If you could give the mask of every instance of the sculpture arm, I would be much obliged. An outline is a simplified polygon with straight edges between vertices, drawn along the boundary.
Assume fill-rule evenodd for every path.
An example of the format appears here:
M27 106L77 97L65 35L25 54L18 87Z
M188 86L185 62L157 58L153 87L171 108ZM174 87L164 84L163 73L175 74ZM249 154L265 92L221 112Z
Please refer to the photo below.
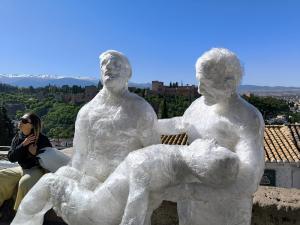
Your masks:
M140 112L140 115L138 121L138 127L137 131L142 145L142 147L144 147L155 144L159 144L161 143L160 136L158 130L158 122L156 114L153 109L148 103L146 105L145 102L143 107L144 111Z
M89 124L87 111L86 108L86 104L78 113L77 118L75 124L75 131L73 143L74 149L74 151L72 159L72 167L73 167L79 170L83 164L83 162L85 159L89 146L89 139L88 128Z
M238 131L234 131L236 138L236 144L232 147L217 146L216 152L212 152L211 157L216 159L217 163L212 168L216 169L216 171L220 171L219 176L217 172L215 172L212 177L216 177L215 183L222 181L221 183L225 184L225 183L229 184L235 182L235 181L239 183L238 185L241 191L245 192L254 193L256 190L264 170L264 161L263 138L264 128L263 122L258 119L252 121L252 126L246 126L242 129ZM234 134L233 134L226 138L234 137Z
M191 183L196 181L190 178L197 178L200 182L210 186L219 187L225 186L235 181L239 172L240 162L238 155L234 152L227 148L221 146L217 144L215 140L203 139L197 139L191 143L187 150L182 151L182 155L186 165L193 176L185 176L184 183Z
M158 122L158 131L160 135L173 135L187 132L189 129L189 119L195 117L195 111L196 113L200 107L201 109L201 105L199 105L199 99L195 101L186 109L186 110L183 115L183 116L174 117L169 119L159 119ZM196 115L197 117L197 112Z
M159 134L161 135L165 134L166 135L172 135L186 132L186 130L185 126L183 122L183 117L172 117L174 118L166 119L160 119L158 120L158 124L157 126Z
M155 144L160 144L161 142L160 137L157 131L153 128L154 129L150 129L142 131L140 141L141 139L142 147L144 147L149 146Z
M251 193L255 192L259 184L261 178L263 174L265 165L264 153L263 140L263 131L262 134L258 134L253 138L249 138L237 144L237 148L236 153L239 157L240 161L240 172L241 184L243 191L247 190Z
M189 123L187 122L189 118L193 118L194 117L193 113L198 111L199 105L198 100L196 100L187 108L183 115L183 116L174 117L169 119L159 119L158 122L158 131L160 135L164 135L162 134L169 135L173 135L187 132L189 128Z

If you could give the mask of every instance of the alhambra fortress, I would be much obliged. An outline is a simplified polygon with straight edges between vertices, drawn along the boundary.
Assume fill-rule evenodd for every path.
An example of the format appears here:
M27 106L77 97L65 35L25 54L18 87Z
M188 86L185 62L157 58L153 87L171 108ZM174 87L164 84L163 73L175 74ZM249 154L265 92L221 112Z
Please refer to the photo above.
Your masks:
M169 96L176 95L188 97L195 97L199 96L197 86L193 85L184 85L178 86L177 82L176 84L175 82L174 86L164 86L164 83L159 81L152 81L152 92L155 94L160 94L165 96Z

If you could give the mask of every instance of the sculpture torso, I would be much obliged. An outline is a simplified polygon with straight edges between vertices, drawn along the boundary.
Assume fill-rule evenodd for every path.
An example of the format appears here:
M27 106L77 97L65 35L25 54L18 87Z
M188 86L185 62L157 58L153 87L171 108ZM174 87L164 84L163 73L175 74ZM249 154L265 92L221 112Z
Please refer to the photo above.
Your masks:
M263 151L263 146L261 145L263 136L263 120L259 112L251 105L239 97L236 98L230 108L225 112L221 113L217 113L216 106L207 106L204 102L203 97L201 97L192 103L192 105L185 111L183 118L184 126L186 127L190 143L199 138L210 139L215 139L219 145L237 153L240 159L247 163L251 167L256 164L259 169L264 162ZM244 180L246 175L243 172L243 168L240 168L240 171L238 175L237 182L233 183L239 188L233 190L252 193L257 187L257 183L250 180L251 184ZM261 171L258 169L254 172L257 179L258 183L261 176ZM257 145L256 149L249 149L253 142ZM253 158L253 154L255 154L257 158Z
M208 106L204 103L203 98L199 98L188 108L184 114L183 118L184 124L187 129L189 140L190 143L199 138L206 139L215 139L219 145L227 148L235 152L235 146L239 138L238 135L240 131L240 126L237 125L227 117L221 116L217 114L214 110L214 106ZM197 120L194 119L197 118Z
M145 130L153 130L153 127L156 117L155 113L146 102L136 95L127 92L119 98L112 99L108 99L100 92L93 100L86 105L78 115L77 120L83 121L77 129L84 129L86 134L87 150L86 155L80 160L83 164L81 171L86 174L97 178L101 181L104 181L124 159L131 151L144 147L141 141L143 132ZM150 140L156 137L148 137Z

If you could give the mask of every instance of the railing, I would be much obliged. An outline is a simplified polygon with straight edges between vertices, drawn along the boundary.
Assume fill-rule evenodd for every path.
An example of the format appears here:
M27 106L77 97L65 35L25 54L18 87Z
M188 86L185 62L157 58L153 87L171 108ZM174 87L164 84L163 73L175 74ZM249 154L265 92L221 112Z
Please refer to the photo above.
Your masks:
M0 152L5 152L9 151L10 147L11 146L0 146Z

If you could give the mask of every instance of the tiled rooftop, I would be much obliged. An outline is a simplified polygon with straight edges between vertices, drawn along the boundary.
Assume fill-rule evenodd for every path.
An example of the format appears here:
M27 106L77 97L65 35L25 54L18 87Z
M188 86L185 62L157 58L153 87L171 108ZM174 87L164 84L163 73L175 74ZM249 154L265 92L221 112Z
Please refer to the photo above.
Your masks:
M186 133L181 133L183 134L173 135L162 135L161 138L162 144L179 145L184 145L188 144L188 137Z
M288 126L280 125L270 125L266 126L264 136L265 162L276 162L293 163L293 162L300 163L300 125L286 125Z
M264 138L265 162L292 163L300 163L300 125L268 125L265 127ZM188 144L188 138L186 134L180 134L176 135L162 135L161 138L163 144L184 145Z

